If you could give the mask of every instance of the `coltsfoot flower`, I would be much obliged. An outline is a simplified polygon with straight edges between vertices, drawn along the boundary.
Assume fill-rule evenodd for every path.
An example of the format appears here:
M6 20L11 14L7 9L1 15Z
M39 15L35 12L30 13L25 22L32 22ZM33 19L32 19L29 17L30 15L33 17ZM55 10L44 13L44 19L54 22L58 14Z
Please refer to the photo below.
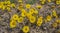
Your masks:
M37 26L41 26L43 22L43 17L42 16L38 18L37 22Z
M60 4L60 0L56 0L56 4L59 5Z
M30 23L35 23L36 19L36 17L34 16L30 16L29 19Z
M56 10L54 10L53 9L52 14L54 17L58 18L58 16Z
M46 17L47 21L51 21L52 17L49 15Z
M58 25L56 22L52 24L52 25L55 29Z
M17 24L18 23L14 20L13 19L10 23L10 28L15 28Z
M30 29L29 30L29 26L24 26L22 30L24 33L28 33Z
M16 14L14 14L11 19L15 20L19 20L18 19L19 16Z
M23 22L24 18L23 17L19 17L17 21L19 22L17 23L19 23Z
M31 5L30 4L26 4L26 8L29 9L30 9Z

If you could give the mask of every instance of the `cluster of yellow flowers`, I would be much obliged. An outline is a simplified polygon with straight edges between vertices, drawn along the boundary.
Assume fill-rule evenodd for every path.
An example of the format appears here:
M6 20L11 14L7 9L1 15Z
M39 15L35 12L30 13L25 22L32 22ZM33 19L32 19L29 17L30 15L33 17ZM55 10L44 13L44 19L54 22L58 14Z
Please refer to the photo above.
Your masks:
M4 10L7 9L9 11L11 11L11 7L15 7L16 9L16 5L15 4L10 2L10 0L6 1L8 0L0 2L0 9ZM22 6L23 8L23 0L19 0L17 1L21 4L17 7L17 9L21 9ZM30 4L26 4L26 8L29 9L31 8L31 5ZM45 4L46 0L40 0L41 4ZM60 5L58 4L60 4L60 0L56 0L56 4ZM36 8L42 8L42 6L41 5L37 5ZM51 0L47 0L49 2L53 2Z
M60 0L40 0L41 4L45 4L46 1L50 3L51 2L55 1L55 2L58 6L60 4Z
M10 26L12 28L16 27L17 23L18 21L18 23L22 23L24 19L23 17L20 17L16 14L15 14L11 17Z
M37 10L33 8L29 8L32 6L27 6L25 7L30 10L26 11L26 10L22 8L20 12L21 12L20 17L18 14L14 14L11 18L10 26L11 28L15 28L17 24L18 23L16 22L21 23L23 22L25 17L27 17L29 21L27 21L33 24L36 23L37 26L41 26L43 22L44 19L43 16L38 17L38 18L37 20L37 16L34 16L38 14L38 10ZM57 18L58 16L56 10L53 10L52 13L52 17L51 15L47 15L45 21L46 22L51 21L53 16ZM28 26L24 26L22 29L23 32L25 33L29 32L29 27ZM58 26L57 25L58 22L59 24L60 22L60 20L56 20L57 24L56 22L55 24L54 22L52 25L54 28ZM29 4L28 3L28 5L29 5ZM38 6L38 8L39 8L39 7Z
M0 9L5 10L11 11L11 7L15 7L15 4L10 2L10 0L6 1L4 1L0 2Z
M34 16L39 13L38 12L37 10L32 8L33 9L28 10L30 11L28 13L25 9L21 9L21 12L20 17L18 14L14 14L11 18L10 24L10 28L15 28L17 25L17 23L22 23L24 21L24 17L27 17L29 21L28 22L32 23L32 24L36 22L36 16ZM29 27L28 26L24 26L22 29L23 32L25 33L29 32ZM37 24L37 26L41 26L42 22L42 16L38 19ZM33 14L34 14L34 15L33 15Z
M42 5L37 5L35 6L36 8L32 7L31 4L23 4L23 1L22 0L18 0L19 3L19 6L17 8L15 4L10 2L9 0L8 1L7 0L3 2L0 2L0 9L5 10L7 9L8 11L11 11L11 7L14 8L18 9L22 13L19 15L18 14L15 14L11 17L11 19L10 19L10 28L15 28L17 26L17 23L22 23L24 20L25 17L27 17L29 21L27 21L33 24L36 23L37 26L41 26L43 22L43 19L45 22L51 21L53 16L55 17L58 18L58 16L56 10L54 10L52 11L52 16L51 15L47 15L45 21L43 16L40 16L37 18L37 16L39 12L37 9L41 9L42 8ZM22 31L25 33L29 32L29 26L25 26L22 28ZM57 23L60 23L60 20L56 20L56 22L52 24L53 27L57 27ZM41 4L45 4L46 0L40 0ZM60 1L56 1L56 4L60 4ZM48 0L48 2L51 2L51 0ZM24 7L26 7L24 8ZM27 8L25 9L25 8Z

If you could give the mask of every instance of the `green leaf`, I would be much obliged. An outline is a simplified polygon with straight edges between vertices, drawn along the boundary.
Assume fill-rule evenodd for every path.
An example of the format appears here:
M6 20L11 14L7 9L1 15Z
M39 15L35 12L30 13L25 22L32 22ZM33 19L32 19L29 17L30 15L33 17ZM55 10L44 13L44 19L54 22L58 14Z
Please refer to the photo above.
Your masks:
M32 4L36 3L36 0L27 0L27 3Z
M14 3L16 1L14 0L10 0L11 3Z

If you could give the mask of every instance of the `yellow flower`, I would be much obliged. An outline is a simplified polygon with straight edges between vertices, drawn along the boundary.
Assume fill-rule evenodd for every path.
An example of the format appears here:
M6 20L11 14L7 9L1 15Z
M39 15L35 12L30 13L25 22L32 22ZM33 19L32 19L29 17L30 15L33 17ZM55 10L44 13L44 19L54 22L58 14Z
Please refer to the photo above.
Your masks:
M10 5L11 4L10 0L9 0L5 2L5 4Z
M2 8L1 4L0 6L0 10Z
M18 0L18 2L24 2L22 0Z
M24 17L25 17L27 13L24 9L20 10L22 11L21 16Z
M34 13L37 14L38 14L38 10L35 9Z
M2 9L4 5L3 6L3 2L0 2L0 8Z
M32 15L30 13L27 13L26 15L29 19Z
M26 10L25 9L21 9L21 12L26 12Z
M56 22L60 24L60 19L57 19Z
M30 9L29 8L32 6L30 4L26 4L26 8Z
M29 31L29 26L24 26L22 30L24 33L28 33Z
M16 14L15 13L12 17L13 20L18 20L18 17L20 17Z
M19 17L17 21L19 22L17 23L19 23L23 22L24 18L23 17Z
M19 6L22 7L25 5L22 3L21 2Z
M33 14L35 10L33 8L28 11L30 12L28 13Z
M15 4L13 3L12 2L11 7L15 7Z
M11 10L10 7L7 7L8 12L12 11Z
M3 5L0 5L0 9L1 9Z
M55 8L55 5L50 6L53 8Z
M60 24L60 20L59 18L59 22Z
M25 14L25 13L22 12L21 15L23 17L27 16Z
M37 6L35 7L39 9L43 7L41 5L37 5Z
M0 5L3 5L4 3L5 2L0 2Z
M4 1L5 6L7 3L7 1Z
M4 5L8 6L9 8L11 3L9 0L8 1L4 1Z
M51 21L51 16L49 15L46 17L47 21Z
M24 9L22 7L18 6L17 9L19 10Z
M42 3L41 1L41 4L45 4L44 0Z
M54 23L51 25L55 28L58 26L57 23Z
M2 10L5 10L6 8L7 7L3 5L2 8Z
M41 4L45 4L45 1L47 0L40 0L41 2Z
M30 23L35 23L36 19L36 17L32 16L29 17Z
M41 26L43 22L43 17L42 16L38 18L37 22L37 26Z
M60 4L60 0L57 0L56 3L58 6Z
M53 10L52 15L57 18L58 18L56 11L57 10Z
M48 0L48 2L51 2L51 0Z
M35 9L31 8L29 11L29 14L32 14L30 15L34 14L38 14L38 11Z
M22 10L23 8L23 3L21 3L17 8L18 10Z
M10 22L10 28L15 28L17 24L17 22L13 20Z

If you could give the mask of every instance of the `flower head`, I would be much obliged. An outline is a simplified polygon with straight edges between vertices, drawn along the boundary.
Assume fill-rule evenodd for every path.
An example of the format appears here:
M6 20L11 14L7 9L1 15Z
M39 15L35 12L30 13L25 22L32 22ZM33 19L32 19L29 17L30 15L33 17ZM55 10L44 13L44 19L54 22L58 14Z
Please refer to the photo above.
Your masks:
M19 17L17 21L19 22L17 23L21 23L24 19L23 17Z
M21 13L22 11L21 16L24 17L27 15L27 11L24 9L23 10L22 8Z
M51 0L46 0L49 2L51 2Z
M28 13L33 14L35 10L33 8L28 11L30 12Z
M29 26L24 26L22 30L24 33L30 32L29 31Z
M52 15L57 18L58 18L56 10L53 10Z
M42 16L38 18L37 22L37 26L41 26L43 21L43 17Z
M60 0L56 0L56 4L59 5L60 4Z
M6 7L9 12L11 11L11 8L10 7Z
M32 6L30 4L26 4L26 8L30 9L29 8Z
M60 19L57 19L56 22L60 24Z
M49 15L46 17L47 21L51 21L51 16Z
M31 17L30 15L29 20L31 23L35 23L36 19L36 17L32 16Z
M3 5L2 8L2 10L5 10L6 8L7 7Z
M35 7L39 9L43 7L41 5L37 5L37 6Z
M17 24L18 23L14 20L13 19L10 23L10 28L15 28Z
M55 28L58 26L56 22L51 25Z
M18 17L20 17L16 14L14 14L11 19L18 20Z
M22 0L18 0L18 2L24 2Z
M41 4L45 4L45 1L47 0L40 0L41 2Z
M13 3L12 2L11 7L15 7L15 4Z

